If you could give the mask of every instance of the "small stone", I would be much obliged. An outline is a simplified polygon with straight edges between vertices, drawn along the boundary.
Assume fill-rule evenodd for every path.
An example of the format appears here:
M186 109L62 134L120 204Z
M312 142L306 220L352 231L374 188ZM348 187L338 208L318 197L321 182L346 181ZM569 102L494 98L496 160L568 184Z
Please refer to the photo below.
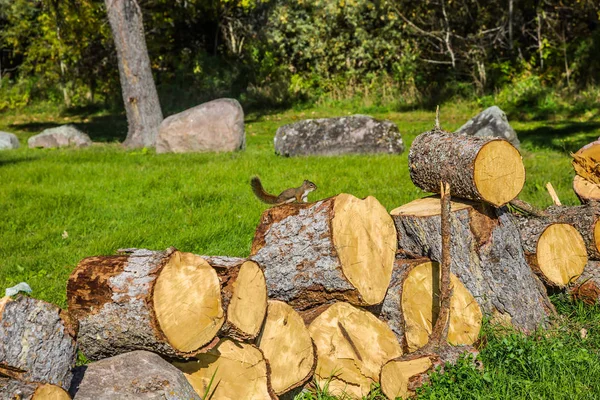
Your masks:
M29 148L50 148L74 146L79 148L88 146L93 143L87 134L80 131L74 126L69 124L47 129L36 135L29 138L28 143Z
M286 156L317 155L368 154L376 153L399 154L404 151L404 145L397 126L390 121L375 119L369 116L361 115L354 115L346 117L319 119L310 119L283 126L278 129L274 141L276 154Z
M20 144L18 139L17 136L11 133L0 131L0 150L16 149L20 147Z
M520 145L520 142L515 131L510 125L505 113L498 106L493 106L486 109L474 117L457 130L455 133L481 137L489 136L502 138L508 141L518 149Z

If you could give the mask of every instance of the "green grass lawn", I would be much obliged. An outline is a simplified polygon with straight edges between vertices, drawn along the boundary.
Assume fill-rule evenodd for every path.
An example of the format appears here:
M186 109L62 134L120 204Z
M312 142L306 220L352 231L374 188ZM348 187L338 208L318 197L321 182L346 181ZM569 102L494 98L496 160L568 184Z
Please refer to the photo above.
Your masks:
M302 109L269 114L249 114L246 120L247 150L231 154L157 154L146 150L125 151L115 141L124 137L126 130L125 118L100 112L60 114L50 109L29 110L24 114L15 112L0 114L0 129L16 133L23 144L20 150L0 152L0 290L24 280L33 287L33 296L64 306L66 281L73 268L83 257L114 253L118 248L137 247L164 249L170 246L199 254L247 256L256 224L265 206L253 197L248 182L254 173L261 177L267 190L277 192L309 179L320 187L308 197L314 200L345 192L360 197L374 195L388 210L425 195L410 182L407 164L407 152L401 155L283 158L274 155L272 139L278 126L300 119L344 115L358 111L394 121L398 124L407 148L415 136L433 126L433 111L394 112L383 109L326 108ZM474 370L466 363L435 379L436 385L423 390L421 398L496 398L600 398L600 334L598 330L599 310L584 309L565 300L556 300L565 314L575 315L570 321L559 324L560 328L530 338L488 332L488 346L481 355L486 367L484 372ZM520 198L539 206L548 206L551 202L543 185L552 182L564 204L577 204L571 188L573 174L568 154L600 136L600 118L584 117L538 121L511 121L521 140L528 180ZM26 139L44 128L68 122L75 123L100 143L87 149L31 150L26 148ZM442 107L442 127L448 130L456 129L478 110L466 103ZM578 334L582 326L589 331L585 341Z

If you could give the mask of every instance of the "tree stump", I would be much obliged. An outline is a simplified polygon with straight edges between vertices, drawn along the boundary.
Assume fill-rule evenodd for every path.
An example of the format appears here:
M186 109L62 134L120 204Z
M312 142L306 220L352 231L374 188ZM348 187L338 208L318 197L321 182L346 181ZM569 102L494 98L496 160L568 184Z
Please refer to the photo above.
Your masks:
M361 200L349 194L341 194L315 203L274 207L263 213L252 244L251 259L258 262L264 269L269 298L284 301L296 309L302 310L335 300L341 300L358 305L371 305L380 303L384 297L390 281L396 249L396 234L393 223L384 207L373 196Z
M68 390L72 377L71 369L75 366L77 351L77 345L75 341L76 332L65 313L56 306L43 301L23 296L18 296L14 299L6 297L0 300L0 376L5 376L23 381L38 384L48 383Z
M81 324L78 339L82 350L90 360L96 360L135 350L149 350L167 357L188 357L203 352L216 343L214 339L224 322L219 279L214 269L201 257L171 248L165 251L133 250L127 255L91 257L82 260L70 276L67 287L69 311Z
M387 325L369 312L355 307L347 303L339 302L327 307L321 307L321 312L312 322L309 327L309 331L317 349L317 365L314 378L317 384L322 387L327 384L331 395L339 395L345 393L353 398L360 398L368 394L373 383L378 383L380 370L384 363L402 354L401 346L393 333Z
M551 217L516 215L515 218L520 232L523 247L527 261L531 268L545 284L551 287L563 288L579 276L583 271L588 260L585 243L581 234L571 224L554 222Z
M121 399L129 399L144 398L176 400L181 399L200 400L200 398L180 371L156 354L145 351L135 351L108 358L77 368L75 372L74 383L70 390L74 400Z
M545 210L556 222L565 223L574 226L581 235L584 241L587 250L588 258L594 260L600 260L600 203L593 202L585 205L572 207L570 206L553 206Z
M221 285L222 305L226 318L218 336L225 336L240 340L252 340L257 337L263 324L267 310L267 291L265 278L262 270L256 263L242 258L214 256L202 256L217 272Z
M206 353L198 355L196 360L185 362L176 362L172 364L182 371L198 395L202 396L206 395L205 399L277 399L270 382L270 368L261 351L253 345L236 342L227 338L221 340L215 347Z
M439 264L426 258L410 259L397 258L395 265L391 283L382 306L379 317L386 321L399 340L403 345L405 352L413 352L427 344L439 312L440 271ZM482 312L476 300L455 275L451 274L450 278L452 291L450 303L448 334L448 342L453 345L471 345L477 341L482 322Z
M292 307L281 301L269 300L267 316L264 326L258 341L258 346L269 363L271 371L271 383L274 391L278 396L305 384L313 375L316 364L316 352L310 334L301 317Z
M30 383L8 378L0 377L0 398L8 400L71 400L71 398L65 390L59 386L41 383Z
M597 304L600 298L600 261L589 261L583 272L572 285L568 288L568 291L574 299L582 301L589 305L593 305Z
M488 137L477 137L450 133L437 129L423 133L415 138L409 151L409 165L411 179L416 186L428 192L440 193L440 180L449 183L452 188L452 196L479 201L484 201L499 207L516 198L522 189L525 181L525 171L519 151L506 140Z
M544 324L549 314L553 313L553 308L547 296L545 289L532 273L527 263L523 252L520 235L512 216L503 209L496 209L481 203L458 201L451 201L451 271L465 287L478 303L484 314L488 314L496 321L511 324L518 329L529 332ZM440 199L436 196L413 201L390 212L398 229L398 247L416 255L428 257L439 262L441 258L441 236Z

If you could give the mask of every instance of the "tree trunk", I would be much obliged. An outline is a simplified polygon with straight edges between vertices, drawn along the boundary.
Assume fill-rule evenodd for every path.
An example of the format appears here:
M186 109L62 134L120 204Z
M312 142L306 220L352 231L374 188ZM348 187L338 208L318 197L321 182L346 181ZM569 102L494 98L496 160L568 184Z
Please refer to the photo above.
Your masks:
M66 314L56 306L40 300L22 296L14 298L6 297L0 300L0 376L5 376L27 382L46 383L59 386L65 389L69 388L72 377L71 369L75 366L77 351L77 345L74 338L76 334L75 330Z
M313 375L316 364L316 350L308 330L299 314L284 302L269 299L267 316L264 326L258 341L258 346L269 363L271 371L271 382L274 391L277 395L281 395L305 384Z
M78 340L82 350L90 360L96 360L135 350L147 350L169 357L189 357L204 351L216 343L214 339L224 322L224 314L221 305L220 283L216 272L202 257L187 253L182 253L173 248L164 251L132 250L127 255L92 257L82 260L70 276L67 287L67 298L71 315L79 321L80 327Z
M58 386L50 384L34 383L28 383L14 379L6 378L0 376L0 399L21 400L71 400L71 398L65 390Z
M448 182L452 189L452 196L479 201L484 201L497 206L502 206L517 197L523 187L525 179L525 172L521 157L517 149L505 140L497 138L468 136L446 132L439 129L435 129L420 135L413 141L409 154L409 165L411 179L416 186L428 192L439 193L440 189L439 185L440 181Z
M528 266L523 252L520 235L512 216L501 209L496 209L482 203L475 203L464 201L452 201L451 234L451 270L476 300L482 311L498 322L508 322L520 330L531 332L546 321L548 315L554 311L546 293L545 289L532 273ZM437 196L417 200L400 207L391 212L398 231L398 248L417 255L430 257L434 261L441 261L441 234L440 201Z
M593 305L598 304L598 300L600 299L600 261L589 261L580 277L569 287L569 292L573 298L584 302L589 305Z
M158 355L145 351L135 351L108 358L75 369L74 383L70 390L74 400L121 399L133 399L137 398L152 399L175 399L197 400L201 399L181 372Z
M207 353L199 355L195 361L172 363L182 371L198 395L203 396L207 393L206 399L277 399L270 382L270 368L261 350L250 344L239 343L229 339L222 339L215 347Z
M554 206L547 209L546 213L550 214L554 221L569 224L575 227L583 238L587 250L588 258L592 260L600 260L600 203L594 202L585 205L573 207L567 206Z
M120 80L128 123L128 133L124 145L129 148L154 147L159 127L163 117L151 69L151 65L146 45L141 10L136 0L105 0L108 17L111 27L117 51Z
M252 340L257 337L263 324L267 310L267 289L263 272L255 262L240 258L228 257L201 256L217 271L221 285L222 305L226 320L217 336L225 336L240 340Z
M317 349L317 365L314 378L321 388L327 383L330 395L339 396L345 393L352 398L361 398L368 394L373 383L378 383L381 367L388 361L402 355L401 347L394 334L387 325L369 312L343 302L339 302L327 307L322 307L319 314L312 322L309 327L309 331Z
M385 296L391 277L396 248L396 234L392 220L383 206L373 196L362 200L347 194L340 195L314 203L297 205L285 205L272 208L263 213L252 244L251 259L258 262L264 269L269 298L285 301L297 310L302 310L335 300L342 300L358 305L371 305L380 303Z
M580 233L571 224L555 222L551 217L516 215L515 219L520 232L526 259L531 268L545 284L551 287L564 287L581 274L588 260L585 243Z

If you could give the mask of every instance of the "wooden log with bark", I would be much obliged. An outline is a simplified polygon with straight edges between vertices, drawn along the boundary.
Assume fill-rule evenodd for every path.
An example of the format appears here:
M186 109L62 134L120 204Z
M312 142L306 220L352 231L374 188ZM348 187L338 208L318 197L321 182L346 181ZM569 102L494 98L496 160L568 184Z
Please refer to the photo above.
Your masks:
M45 383L26 382L15 379L0 376L0 399L11 400L71 400L71 398L65 390L59 386Z
M371 305L380 303L384 297L390 281L396 249L396 234L393 222L386 210L374 197L368 197L362 200L347 194L341 194L334 197L309 204L287 205L271 208L263 213L252 244L251 258L259 263L264 269L269 298L285 301L296 309L301 310L324 304L333 300L339 300L358 305Z
M278 399L272 388L270 380L270 367L261 350L250 344L241 343L225 337L215 347L206 353L197 355L195 360L184 362L173 362L174 366L181 370L198 395L202 396L206 395L206 399Z
M78 321L80 328L78 338L81 349L90 360L97 360L135 350L147 350L169 357L189 357L204 351L216 344L216 336L225 320L221 302L221 287L217 273L202 257L170 248L165 251L133 250L124 255L92 257L82 260L70 276L67 287L67 296L70 314Z
M568 290L573 299L579 300L589 305L594 305L599 303L600 297L600 261L589 261L583 272L576 281L569 285Z
M72 378L71 370L75 365L77 353L76 331L67 314L55 305L39 300L23 296L19 296L15 298L5 297L0 300L0 376L4 376L30 383L41 384L47 383L68 389Z
M317 349L317 364L314 377L316 384L322 387L327 384L331 395L339 396L343 393L353 398L361 398L369 393L372 383L379 383L379 374L382 366L389 360L402 355L402 349L394 334L386 324L371 313L343 302L337 302L330 306L321 306L316 313L311 314L312 321L309 326L309 331Z
M585 204L589 202L595 202L600 201L600 185L589 181L579 175L575 175L573 182L573 188L577 196L582 204Z
M552 218L556 222L569 224L576 228L584 240L589 260L600 260L600 203L592 202L585 205L579 206L552 206L545 210L545 213Z
M138 398L201 400L182 372L156 354L142 350L126 353L94 362L76 369L73 383L70 392L74 400L121 399L134 399Z
M519 151L507 141L499 138L469 136L460 134L455 134L435 128L416 137L411 146L409 154L409 165L411 179L416 186L428 192L439 193L440 189L439 182L443 180L451 185L453 196L468 199L487 202L498 207L503 205L516 198L522 189L525 181L525 171Z
M485 204L454 199L451 203L451 271L475 299L483 312L491 317L494 321L511 324L518 329L531 332L544 323L553 310L545 289L533 274L525 259L519 232L512 216L503 209L497 209ZM398 247L408 252L421 256L426 256L436 261L441 261L441 210L439 197L435 196L417 200L400 207L391 212L398 231Z
M413 352L427 344L436 320L439 314L439 288L440 272L439 263L433 262L427 258L405 259L398 257L395 264L391 283L378 316L386 321L402 345L405 352ZM451 273L450 278L451 285L450 316L448 331L448 342L453 345L473 345L478 338L482 323L482 312L476 300L455 275Z
M585 242L582 236L574 226L566 223L555 222L555 218L550 217L527 215L514 215L520 232L522 244L528 264L546 285L553 287L563 288L581 275L588 260Z
M274 392L279 396L305 384L313 375L316 364L316 351L309 332L302 318L292 307L281 301L269 300L267 316L263 329L257 341L258 346L269 363L271 372L271 382Z
M267 289L264 274L260 267L254 262L242 258L215 256L202 256L217 272L221 286L222 306L226 318L218 336L225 336L240 340L253 340L259 335L267 310Z

